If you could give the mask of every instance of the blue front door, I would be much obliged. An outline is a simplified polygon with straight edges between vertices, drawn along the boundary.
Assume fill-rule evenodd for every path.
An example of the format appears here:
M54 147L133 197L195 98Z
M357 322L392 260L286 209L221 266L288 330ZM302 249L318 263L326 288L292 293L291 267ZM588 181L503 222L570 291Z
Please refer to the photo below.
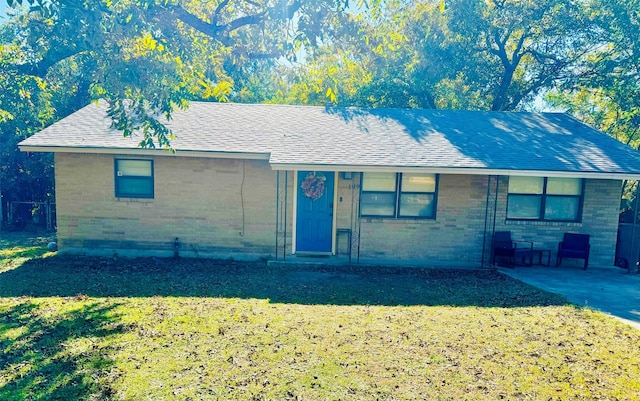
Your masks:
M296 252L316 252L323 253L332 251L334 184L334 172L322 172L300 171L297 178L297 205L296 228Z

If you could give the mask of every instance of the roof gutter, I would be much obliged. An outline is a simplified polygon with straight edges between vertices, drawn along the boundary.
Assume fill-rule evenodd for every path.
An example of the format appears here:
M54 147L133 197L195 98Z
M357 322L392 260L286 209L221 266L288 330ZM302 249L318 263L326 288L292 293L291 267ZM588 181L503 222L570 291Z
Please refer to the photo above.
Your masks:
M418 173L472 175L526 176L564 178L583 178L617 180L633 179L635 180L640 179L640 172L636 173L594 172L568 171L532 170L499 169L477 168L449 167L418 167L396 166L368 166L346 165L320 165L298 164L287 164L271 163L272 170L330 171L363 172L385 172Z
M101 154L127 155L148 156L161 156L170 157L174 156L200 158L225 158L242 159L265 160L269 159L270 153L246 152L203 151L179 150L171 151L167 149L131 148L110 148L88 147L66 147L44 146L18 145L20 150L24 152L43 152L66 153Z

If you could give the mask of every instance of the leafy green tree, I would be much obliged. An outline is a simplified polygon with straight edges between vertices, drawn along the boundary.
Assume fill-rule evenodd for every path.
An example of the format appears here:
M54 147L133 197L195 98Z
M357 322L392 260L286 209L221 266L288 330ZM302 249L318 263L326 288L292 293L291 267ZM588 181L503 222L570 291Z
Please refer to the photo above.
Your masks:
M50 84L37 77L20 74L15 71L2 68L0 72L0 191L2 195L3 211L8 210L7 206L13 201L43 201L52 200L53 184L52 155L21 153L16 144L54 120L56 109L64 109L63 104L68 92L61 93L55 90L62 77L57 75L55 82ZM5 46L0 53L0 64L5 64L22 60L26 57L17 46ZM0 39L6 43L5 37L14 37L19 31L18 24L12 23L0 26Z
M593 50L585 59L585 68L581 70L578 79L557 87L549 93L548 100L555 106L563 109L594 126L603 130L619 140L636 148L640 147L640 6L637 0L594 0L589 3L588 10L593 17L594 25L592 32Z
M636 0L592 0L587 3L587 11L594 22L590 37L593 49L585 58L583 68L578 70L577 79L558 86L547 95L547 99L553 106L570 113L591 125L606 132L611 136L635 148L640 150L640 3ZM628 221L633 221L631 212L634 208L637 182L624 182L622 213Z
M8 4L14 7L21 6L29 8L18 15L22 29L9 44L19 48L26 57L14 63L4 63L3 68L22 75L35 76L46 80L49 73L65 63L76 63L84 78L90 82L91 98L103 98L108 101L115 126L129 136L136 131L142 132L141 145L149 147L168 147L171 134L161 122L158 115L170 118L173 109L187 107L188 100L199 99L226 100L235 90L232 71L240 71L243 65L261 60L295 59L301 45L311 46L326 40L333 33L329 23L348 3L332 1L272 0L261 2L246 0L124 0L116 2L108 0L9 0Z
M592 24L582 3L557 0L526 1L520 0L497 0L477 1L455 0L445 1L425 0L411 3L398 0L387 2L377 19L361 18L350 25L352 36L347 46L341 42L327 43L325 52L316 52L316 57L298 69L298 79L290 79L294 93L307 85L310 93L338 94L337 103L364 104L376 107L404 107L513 110L530 106L540 93L576 78L576 71L583 71L585 57L594 47L591 37ZM337 88L333 88L336 66L339 73ZM323 83L324 92L309 83Z
M580 2L570 2L559 0L530 1L526 0L495 0L483 2L467 2L459 0L451 2L451 30L465 37L463 50L467 52L477 67L467 71L467 84L478 82L486 85L481 98L486 99L485 108L492 110L515 110L525 102L531 102L541 91L573 78L574 71L582 64L584 56L594 49L590 37L591 24Z
M631 145L638 134L639 61L637 0L590 0L574 2L559 0L422 0L410 3L404 0L337 1L329 0L126 0L7 0L18 11L2 29L0 48L0 124L29 121L22 129L2 127L13 139L34 131L97 98L108 99L114 125L128 135L139 132L142 147L169 147L171 134L161 122L176 108L185 108L190 100L200 99L309 104L332 104L383 107L404 107L511 110L533 107L542 95L548 93L553 106L566 109ZM24 109L15 102L29 96L33 109Z
M19 141L98 98L107 99L114 126L128 135L141 133L140 144L147 147L169 147L172 134L161 122L170 117L173 109L187 107L188 101L196 99L226 100L230 98L257 100L266 98L259 90L258 73L265 74L274 66L274 60L295 60L302 45L309 49L316 43L325 41L332 33L329 23L346 5L335 1L271 0L260 2L249 0L35 0L7 0L11 17L0 25L0 140L2 159L0 170L0 185L6 201L48 199L53 192L52 157L39 154L31 155L18 152L16 145Z

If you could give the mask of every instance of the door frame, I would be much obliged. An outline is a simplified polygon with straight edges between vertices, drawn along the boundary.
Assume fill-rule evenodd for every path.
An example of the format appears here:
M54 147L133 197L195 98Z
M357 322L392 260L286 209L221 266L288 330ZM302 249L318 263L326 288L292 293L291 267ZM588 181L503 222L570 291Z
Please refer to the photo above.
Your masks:
M337 230L336 232L338 199L338 188L339 172L328 170L324 172L332 172L334 175L333 204L331 242L331 252L311 252L301 251L305 254L311 254L324 255L326 254L335 255ZM309 171L307 170L294 170L294 180L293 203L292 234L292 255L297 253L296 247L297 239L297 219L298 189L299 185L298 176L299 171ZM314 170L318 172L322 170Z

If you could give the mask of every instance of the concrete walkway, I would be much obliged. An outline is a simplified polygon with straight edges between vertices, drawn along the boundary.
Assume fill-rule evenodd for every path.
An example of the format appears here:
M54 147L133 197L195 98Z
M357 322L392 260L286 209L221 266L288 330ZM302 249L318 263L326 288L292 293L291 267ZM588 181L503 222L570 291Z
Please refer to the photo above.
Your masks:
M527 267L519 266L515 268L498 268L502 273L544 290L562 295L574 304L589 307L611 315L640 330L640 274L630 274L625 270L617 268L590 268L586 271L576 267L545 267L537 266Z

